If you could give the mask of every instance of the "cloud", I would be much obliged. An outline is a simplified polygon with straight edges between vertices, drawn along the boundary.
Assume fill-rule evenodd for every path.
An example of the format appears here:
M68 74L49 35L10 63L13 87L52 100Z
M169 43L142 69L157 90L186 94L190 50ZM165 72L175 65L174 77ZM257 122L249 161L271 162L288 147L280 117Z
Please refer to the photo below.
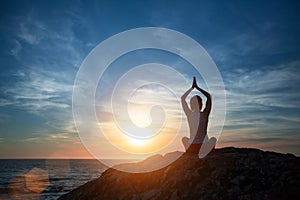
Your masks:
M299 99L300 91L297 86L300 82L300 79L298 78L300 62L297 61L286 64L272 67L270 66L260 68L252 70L242 70L225 74L224 78L227 89L228 103L228 110L237 111L246 108L252 108L256 110L264 110L276 107L279 108L299 108L300 104Z
M16 81L14 85L10 87L6 87L2 88L3 94L4 92L6 99L1 100L1 106L14 105L22 108L32 112L37 112L42 111L46 109L57 108L69 108L70 106L72 87L72 83L65 82L64 79L63 74L60 73L37 68L33 69L26 69L15 74L14 77Z
M81 39L76 33L76 29L82 26L75 24L79 21L73 17L65 16L64 21L55 21L51 18L42 18L34 9L30 12L27 12L25 16L19 16L14 18L13 23L17 27L15 34L11 34L7 37L14 43L9 53L14 57L17 64L11 69L6 72L3 76L8 81L1 83L0 87L2 94L0 98L0 106L4 109L10 109L16 107L24 111L34 115L29 123L32 125L27 132L39 132L44 139L53 135L60 134L77 133L73 120L71 104L72 98L73 83L77 69L84 58L92 47L92 41L86 44ZM9 119L1 114L0 121L4 123ZM35 119L40 120L39 124L33 123ZM23 133L15 133L15 135L19 135Z
M35 133L33 137L23 138L24 143L25 142L44 143L52 143L61 144L65 144L69 143L78 144L80 139L79 138L78 136L70 133L55 133L47 132L45 135L45 132L41 133Z
M250 138L259 132L263 132L258 138L262 141L270 135L282 132L290 134L294 131L299 130L299 88L299 62L290 63L279 66L267 66L251 70L243 67L255 66L253 56L259 61L266 62L266 58L256 57L280 53L287 50L290 45L283 45L283 39L275 38L271 35L262 34L261 26L268 33L279 27L274 21L267 21L257 22L256 29L243 29L244 26L234 24L228 31L224 30L229 23L218 22L216 26L210 26L220 19L218 15L214 16L211 5L202 5L201 12L191 12L191 4L178 4L171 11L165 5L160 9L153 9L146 20L153 24L162 24L180 31L186 31L187 34L204 43L215 60L224 64L223 74L227 90L227 105L228 115L225 130L237 133L233 136L237 140L242 130L243 137L249 134L249 142L256 142ZM81 5L73 5L79 9L73 13L73 9L47 13L39 15L35 12L25 12L26 16L15 17L13 23L17 28L16 33L8 36L13 43L13 47L7 48L9 53L15 57L18 62L17 66L8 70L16 70L13 74L9 74L9 81L1 84L0 88L3 94L0 98L0 106L9 108L18 107L45 119L43 126L38 131L43 134L48 135L45 140L49 139L67 139L69 133L75 133L76 129L72 120L71 101L72 87L76 71L83 59L94 45L112 32L116 33L118 29L104 30L99 31L99 27L104 27L101 21L87 20L85 14L81 12ZM172 77L159 73L155 75L159 80L170 79L172 88L181 96L188 86L180 83ZM106 123L112 120L112 114L108 112L102 115ZM170 14L168 19L161 18L159 10ZM151 90L144 88L142 93L154 96ZM162 91L157 91L169 102L173 102ZM167 108L178 117L182 115L175 109ZM274 141L278 138L284 138L284 133L275 137L268 137ZM6 116L0 115L0 121L7 120ZM185 25L186 19L193 22ZM115 78L110 73L108 79ZM103 88L99 93L106 94ZM225 32L213 32L219 29ZM99 101L100 106L106 106ZM98 27L91 27L95 23ZM207 15L212 20L207 20ZM38 12L44 12L33 8ZM197 26L189 26L193 23ZM224 69L231 65L230 69ZM10 33L8 30L3 33Z
M71 97L72 89L77 67L78 67L87 53L82 51L84 45L76 36L73 29L74 25L78 19L73 17L67 17L62 23L58 23L50 19L38 17L36 10L32 10L24 16L19 16L15 22L17 26L16 34L10 36L15 44L10 53L15 57L21 67L17 67L13 74L9 74L9 78L14 81L11 83L5 83L0 86L4 94L0 101L0 106L14 105L25 109L31 112L37 112L53 108L70 108L71 102Z
M255 56L259 54L262 55L278 54L284 51L281 47L280 49L276 47L277 42L271 37L267 38L261 37L261 35L257 33L252 30L248 30L242 33L236 32L234 36L229 38L223 38L223 42L212 45L209 49L212 54L216 55L218 60L218 58L228 59L236 57L251 56Z
M22 49L23 48L21 44L18 40L14 40L14 46L11 50L10 52L11 54L12 55L17 58L18 58L19 53Z
M0 101L0 106L6 106L14 104L13 103L7 99L3 98L1 98Z
M281 145L283 149L277 149L287 151L289 145L293 145L295 143L299 143L300 139L298 133L300 121L299 113L300 103L300 91L298 86L300 83L300 79L298 78L300 61L296 61L285 64L274 66L267 66L250 70L240 69L228 72L224 76L225 83L227 90L227 117L223 133L221 137L221 144L249 146L257 147L265 149L274 149L275 144ZM293 151L300 153L299 148L294 148ZM265 144L270 142L270 145ZM270 146L272 143L273 147Z
M43 119L44 123L35 128L36 130L47 135L49 131L60 133L60 132L67 133L77 133L73 119L72 113L71 102L73 83L64 77L67 75L63 72L51 71L43 69L38 69L30 69L19 71L14 75L17 80L13 87L3 89L5 96L8 100L4 99L2 106L16 106L30 113L37 115Z
M10 53L16 57L24 66L32 65L37 66L41 64L52 65L52 67L71 67L78 68L84 57L93 46L93 42L90 41L86 43L82 40L81 35L77 35L76 29L88 24L83 16L74 16L71 11L65 13L60 17L65 19L62 21L55 21L50 18L45 18L39 17L39 15L36 11L32 10L25 15L18 18L12 23L16 23L17 27L16 33L10 36L15 44ZM22 50L22 53L19 57L20 50ZM92 29L85 28L86 31ZM58 66L54 65L58 63Z
M43 24L39 23L39 21L38 20L34 20L33 21L32 16L28 15L26 19L20 23L18 37L26 42L31 45L35 45L40 43L40 41L44 38L47 31L44 26Z

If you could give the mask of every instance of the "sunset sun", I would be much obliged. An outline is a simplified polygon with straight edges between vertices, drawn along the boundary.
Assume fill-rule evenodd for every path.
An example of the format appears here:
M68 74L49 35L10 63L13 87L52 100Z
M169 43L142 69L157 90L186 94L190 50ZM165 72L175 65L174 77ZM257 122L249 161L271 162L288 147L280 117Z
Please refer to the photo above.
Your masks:
M150 140L151 139L142 139L130 138L130 141L133 145L138 146L145 146L145 145L149 144Z

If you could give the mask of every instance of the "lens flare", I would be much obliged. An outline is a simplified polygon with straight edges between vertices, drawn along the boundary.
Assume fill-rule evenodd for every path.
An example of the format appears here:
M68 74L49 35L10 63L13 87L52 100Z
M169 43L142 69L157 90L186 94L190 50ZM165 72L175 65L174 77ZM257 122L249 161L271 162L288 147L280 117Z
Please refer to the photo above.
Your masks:
M139 139L131 138L130 141L133 145L139 146L143 146L149 143L150 141L149 140L151 139Z
M73 94L73 114L75 122L81 141L91 154L109 167L113 167L105 158L114 158L138 156L142 155L146 156L165 153L178 150L178 146L181 146L181 138L187 134L187 129L182 129L183 122L180 101L180 97L184 91L180 89L190 87L186 74L176 71L174 67L159 63L145 63L125 72L121 70L124 74L114 82L112 91L108 91L103 88L98 88L99 82L107 68L118 58L135 50L154 49L165 51L178 56L184 59L199 72L208 91L212 94L214 104L212 108L210 122L213 126L208 131L211 137L219 138L224 125L226 109L224 84L221 75L212 59L201 45L191 38L184 34L173 30L162 28L149 27L129 30L113 36L102 42L93 49L81 65L75 80ZM156 165L151 170L159 169L176 160L176 156L167 163ZM105 99L100 103L95 97L98 90ZM123 168L124 171L132 172L130 168ZM141 168L139 172L144 172L150 170Z

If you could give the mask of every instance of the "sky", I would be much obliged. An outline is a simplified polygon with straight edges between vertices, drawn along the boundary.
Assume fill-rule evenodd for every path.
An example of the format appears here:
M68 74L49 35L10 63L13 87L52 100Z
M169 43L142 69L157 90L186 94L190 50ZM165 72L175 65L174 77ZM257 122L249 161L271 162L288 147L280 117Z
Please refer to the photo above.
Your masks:
M76 129L72 111L72 93L76 75L85 58L99 43L116 34L131 29L145 27L161 27L175 30L187 35L202 45L214 61L223 79L226 93L226 118L222 133L218 139L217 147L229 146L259 148L265 150L300 155L300 77L300 27L299 2L295 1L143 1L30 1L11 1L0 2L0 62L0 158L91 158L91 154L84 147ZM180 129L176 142L169 150L184 150L178 139L188 133L187 122L182 114L179 102L175 97L181 95L189 86L189 82L179 83L177 78L169 76L161 70L156 70L152 76L159 80L168 80L172 91L160 90L156 84L155 94L151 85L139 87L139 95L132 95L128 105L130 120L120 113L115 116L106 110L112 89L122 75L135 66L145 63L158 62L177 70L187 80L191 81L194 74L205 89L206 87L200 76L185 60L167 52L156 50L147 49L133 52L115 61L103 75L95 92L96 104L96 115L109 137L117 131L113 125L115 118L120 116L120 123L131 120L143 127L154 121L149 118L149 109L137 104L146 101L160 101L166 108L167 136L159 142L173 139L168 136ZM124 109L122 99L127 88L121 83L114 107L118 110ZM143 143L137 142L136 146L130 143L125 151L143 151ZM133 85L149 79L146 75L132 81ZM159 108L153 116L159 120L162 114ZM183 125L177 128L179 118ZM116 136L110 140L113 144Z

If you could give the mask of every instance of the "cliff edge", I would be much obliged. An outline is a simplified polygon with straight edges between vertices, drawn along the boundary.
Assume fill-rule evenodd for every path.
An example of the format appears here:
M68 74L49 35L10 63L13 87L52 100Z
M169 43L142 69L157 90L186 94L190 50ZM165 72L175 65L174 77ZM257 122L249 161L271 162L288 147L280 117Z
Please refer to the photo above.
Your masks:
M258 149L240 148L227 147L227 148L216 149L203 159L199 159L197 155L182 154L177 160L166 167L152 172L142 173L128 173L109 168L100 177L85 184L60 197L59 200L82 199L108 200L115 199L137 200L141 199L146 200L182 199L186 200L201 199L237 199L241 200L260 199L300 199L300 158L293 155L262 151ZM148 162L157 162L157 156L154 159L149 158L142 162L144 167ZM167 154L169 156L178 155L178 152ZM162 156L158 157L162 161L168 156ZM125 166L130 168L130 163ZM136 167L137 163L132 166Z

